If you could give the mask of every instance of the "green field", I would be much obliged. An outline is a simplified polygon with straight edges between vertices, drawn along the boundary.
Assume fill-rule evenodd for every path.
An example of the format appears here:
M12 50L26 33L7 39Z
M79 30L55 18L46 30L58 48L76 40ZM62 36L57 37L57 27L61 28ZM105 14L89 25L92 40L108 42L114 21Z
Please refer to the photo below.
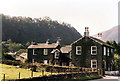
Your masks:
M19 68L15 66L8 65L2 64L0 64L0 79L4 79L3 78L4 73L5 74L5 78L8 79L18 79L19 78L19 71L21 76L20 77L21 78L27 78L31 77L31 71L27 70L28 69ZM43 76L42 75L42 73L40 72L33 72L33 77ZM46 75L50 75L52 73L48 72L43 73ZM2 80L0 80L0 81L1 81Z

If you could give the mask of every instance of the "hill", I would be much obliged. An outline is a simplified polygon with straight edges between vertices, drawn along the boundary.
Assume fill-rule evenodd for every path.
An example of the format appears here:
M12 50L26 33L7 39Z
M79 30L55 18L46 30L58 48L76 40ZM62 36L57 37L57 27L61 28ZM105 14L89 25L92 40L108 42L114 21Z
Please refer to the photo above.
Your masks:
M116 40L114 41L118 42L118 38L120 38L120 32L118 32L118 26L116 26L106 31L102 32L99 33L102 33L102 38L101 39L105 41L110 40L108 41ZM93 36L97 37L97 33L96 35ZM118 35L118 33L119 33L119 34Z
M63 22L64 23L59 23L58 21L54 21L48 17L41 18L37 18L23 17L19 16L21 17L12 17L1 14L2 16L2 22L3 26L2 31L2 40L5 40L3 41L10 39L15 42L22 43L30 41L28 42L30 42L34 40L35 41L44 42L48 39L50 39L51 42L56 42L58 36L59 37L62 39L61 42L63 44L69 44L81 37L81 34L73 27L69 24L67 24Z

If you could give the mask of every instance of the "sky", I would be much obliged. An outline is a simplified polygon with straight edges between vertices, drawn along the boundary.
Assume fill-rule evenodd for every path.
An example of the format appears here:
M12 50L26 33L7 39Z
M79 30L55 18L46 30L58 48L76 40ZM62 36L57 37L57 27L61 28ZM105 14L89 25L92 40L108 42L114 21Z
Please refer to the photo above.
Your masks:
M89 28L90 35L93 35L98 33L109 29L113 27L118 25L118 1L120 1L120 0L0 0L0 13L7 15L14 16L19 16L28 17L37 18L42 17L42 18L46 16L50 17L52 20L56 20L60 22L64 22L70 24L79 32L83 35L85 26L86 27L90 27Z

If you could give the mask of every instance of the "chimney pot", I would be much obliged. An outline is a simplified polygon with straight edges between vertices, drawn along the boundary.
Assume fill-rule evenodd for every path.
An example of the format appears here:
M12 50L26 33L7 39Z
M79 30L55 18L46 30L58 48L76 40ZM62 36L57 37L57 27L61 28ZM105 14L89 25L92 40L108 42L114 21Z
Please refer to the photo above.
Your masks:
M89 36L89 33L88 28L90 27L85 27L84 37L85 36Z

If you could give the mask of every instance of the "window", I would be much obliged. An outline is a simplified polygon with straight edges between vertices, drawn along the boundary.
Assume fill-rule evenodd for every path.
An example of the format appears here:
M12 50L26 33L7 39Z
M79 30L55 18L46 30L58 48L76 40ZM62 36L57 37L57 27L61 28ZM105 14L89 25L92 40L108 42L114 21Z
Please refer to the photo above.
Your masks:
M37 55L37 49L33 49L33 55Z
M54 65L58 66L60 64L57 62L55 62Z
M109 47L107 50L107 54L109 57Z
M72 59L72 55L70 51L69 56L69 58Z
M106 55L106 47L104 47L104 55Z
M91 60L91 68L97 69L97 60Z
M44 55L48 55L48 49L44 49Z
M59 57L59 52L57 50L55 53L55 58L58 59Z
M82 47L80 46L76 46L76 55L81 55L82 51Z
M92 55L96 55L97 53L97 46L91 46L91 53Z
M48 64L48 60L44 60L44 64Z
M34 59L33 60L32 58L32 63L34 63L38 61Z

